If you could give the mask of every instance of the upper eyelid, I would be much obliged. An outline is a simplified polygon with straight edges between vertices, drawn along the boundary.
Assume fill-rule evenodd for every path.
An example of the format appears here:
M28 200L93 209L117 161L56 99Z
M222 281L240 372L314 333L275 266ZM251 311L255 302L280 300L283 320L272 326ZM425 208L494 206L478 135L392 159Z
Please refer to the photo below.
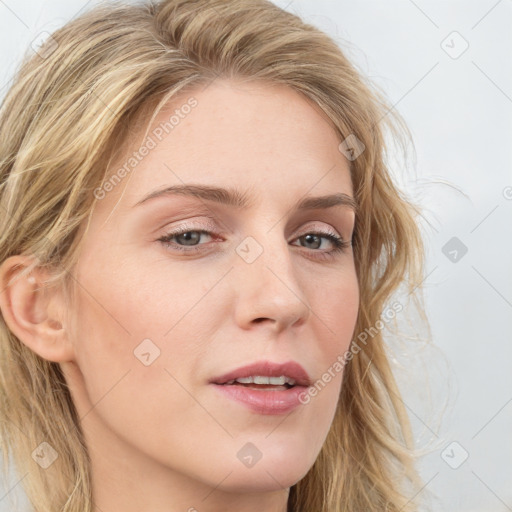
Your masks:
M191 224L189 225L185 224L175 228L171 228L166 231L162 236L172 236L181 233L189 231L207 232L207 234L212 235L219 235L218 231L214 228L206 226L196 226ZM307 228L303 228L304 234L308 234L317 231L325 235L334 234L338 236L344 240L350 240L352 237L345 238L337 229L331 226L323 228L317 228L312 226ZM299 237L305 235L298 235Z
M193 230L202 230L200 229L209 230L218 233L218 231L226 231L231 234L233 233L233 229L226 227L225 222L220 222L214 217L202 216L206 221L186 219L174 221L179 224L175 227L167 227L169 223L164 224L161 229L165 229L173 231L179 231L186 228ZM329 226L327 227L339 232L340 230L336 228L333 224L340 222L339 220L336 222L330 222L326 220L315 219L313 220L301 222L299 226L306 226L311 223L319 223ZM205 225L196 225L196 223L200 223L205 221ZM316 229L313 225L306 229ZM300 228L298 227L293 229L295 231Z
M166 221L158 226L154 232L164 229L171 224L175 224L191 222L206 222L207 228L217 232L221 230L233 236L239 223L241 217L237 215L233 217L229 213L226 219L222 209L217 209L216 205L212 206L203 205L203 207L194 204L190 205L186 204L180 210L183 218L171 218L175 215L168 213L162 218L162 222L166 216ZM338 207L338 208L307 210L295 212L288 220L284 221L284 217L279 218L268 231L276 228L278 224L291 224L294 232L301 226L311 222L318 222L329 225L341 235L343 233L352 233L355 227L356 221L356 217L355 212L351 209ZM165 213L164 209L161 213Z

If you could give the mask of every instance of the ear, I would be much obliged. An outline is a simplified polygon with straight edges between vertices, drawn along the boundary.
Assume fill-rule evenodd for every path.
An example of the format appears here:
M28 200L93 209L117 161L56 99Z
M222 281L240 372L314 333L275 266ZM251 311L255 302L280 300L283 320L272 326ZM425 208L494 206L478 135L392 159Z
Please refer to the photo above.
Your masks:
M3 317L8 327L17 338L39 356L49 361L62 362L74 359L74 351L69 339L69 332L66 331L65 302L60 288L54 284L47 284L48 271L40 267L35 267L29 274L26 269L35 262L35 257L17 255L7 258L0 266L0 309Z

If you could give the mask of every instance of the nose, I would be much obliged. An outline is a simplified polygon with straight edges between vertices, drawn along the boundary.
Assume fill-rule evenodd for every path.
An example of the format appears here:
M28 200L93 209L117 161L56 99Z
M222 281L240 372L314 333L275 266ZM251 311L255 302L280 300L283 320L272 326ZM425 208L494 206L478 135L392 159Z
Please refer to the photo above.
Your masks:
M262 251L254 260L240 256L236 262L233 279L236 283L236 309L235 313L236 321L241 328L248 329L253 328L257 324L266 324L276 334L290 327L298 327L305 323L310 313L310 308L302 291L288 242L275 231L272 235L264 234L257 239L264 239L265 243L260 244L252 237L242 243L247 254L251 251L257 254ZM241 250L239 254L245 254Z

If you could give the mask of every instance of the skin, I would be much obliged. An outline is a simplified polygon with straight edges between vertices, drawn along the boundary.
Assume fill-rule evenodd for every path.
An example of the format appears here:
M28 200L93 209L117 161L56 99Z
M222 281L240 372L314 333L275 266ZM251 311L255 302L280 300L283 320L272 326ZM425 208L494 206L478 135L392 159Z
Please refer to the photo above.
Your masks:
M287 414L261 415L221 395L208 383L210 379L257 360L298 361L315 382L349 346L357 316L359 292L351 246L337 253L329 239L305 240L307 233L332 231L350 241L354 226L354 211L347 206L298 212L292 206L306 195L318 196L341 192L353 196L348 159L337 149L341 140L324 114L302 95L284 86L221 80L177 98L153 121L156 127L192 95L199 104L95 207L74 277L79 282L77 302L71 306L57 289L41 293L24 277L2 292L1 308L9 327L23 342L42 357L59 362L71 390L92 461L93 495L96 512L240 511L285 512L290 487L303 478L316 459L331 426L340 391L342 374L338 373L313 400ZM156 189L187 182L238 188L254 201L246 210L185 196L160 197L133 208L134 204ZM201 250L188 256L156 239L184 226L215 232L201 237L194 245ZM133 353L145 338L160 349L160 356L146 367ZM250 264L234 250L251 235L264 251ZM245 467L236 454L249 441L263 454L254 467ZM25 262L21 256L8 259L0 269L3 284L16 263ZM44 273L33 272L37 284L44 284ZM139 148L143 131L126 155ZM178 236L174 247L188 243ZM124 155L115 165L122 166L128 156ZM322 260L320 253L332 255Z

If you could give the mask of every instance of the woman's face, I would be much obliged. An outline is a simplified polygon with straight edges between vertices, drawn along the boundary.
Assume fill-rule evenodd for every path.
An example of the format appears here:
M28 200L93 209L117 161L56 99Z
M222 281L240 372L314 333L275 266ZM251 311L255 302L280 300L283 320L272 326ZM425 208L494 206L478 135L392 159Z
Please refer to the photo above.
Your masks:
M94 469L114 463L121 473L123 465L162 471L226 491L260 492L288 487L300 480L314 463L331 426L340 393L342 374L332 370L337 358L347 350L354 331L359 297L352 247L336 248L331 235L350 242L356 217L350 203L343 204L343 195L353 196L348 160L337 148L341 141L325 117L299 94L283 86L218 81L205 88L177 98L169 108L159 114L143 142L143 125L137 142L112 169L115 185L96 190L98 200L74 276L78 283L78 302L68 314L74 361L61 363L82 421ZM276 390L262 384L220 384L221 376L256 362L280 364L293 362L302 367L312 385L331 369L331 378L311 400L298 400L296 388ZM147 196L165 188L191 185L225 190L194 195L168 192L145 200ZM342 204L310 203L308 208L296 208L304 199L341 193ZM248 371L252 375L271 375L264 367ZM293 364L275 371L293 375ZM158 239L174 234L167 242Z

